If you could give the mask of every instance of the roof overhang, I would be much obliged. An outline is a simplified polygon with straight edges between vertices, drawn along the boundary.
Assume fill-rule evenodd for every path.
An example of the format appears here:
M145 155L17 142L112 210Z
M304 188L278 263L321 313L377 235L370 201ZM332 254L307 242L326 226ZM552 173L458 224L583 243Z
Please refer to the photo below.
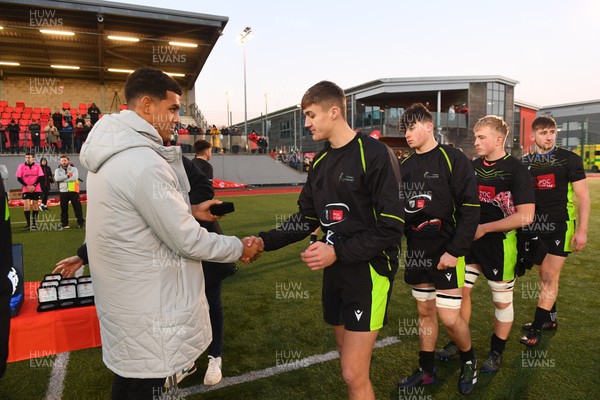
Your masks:
M79 79L103 82L110 81L125 81L127 73L111 72L107 69L134 70L143 66L151 66L175 74L174 78L186 89L192 88L210 53L228 21L228 17L102 1L62 1L36 0L26 1L0 1L0 57L0 61L17 62L19 66L0 65L0 72L4 76L19 76ZM40 29L74 32L72 36L40 33ZM139 42L125 42L111 39L107 36L114 36L139 38ZM52 68L51 65L79 66L77 70ZM180 42L196 45L194 47L185 47L169 43Z
M346 95L354 96L357 101L365 99L384 98L393 96L400 97L405 93L427 92L432 93L443 91L468 90L471 83L480 83L497 82L514 87L519 82L502 76L460 76L458 77L427 77L405 78L388 78L375 80L350 88L345 91Z

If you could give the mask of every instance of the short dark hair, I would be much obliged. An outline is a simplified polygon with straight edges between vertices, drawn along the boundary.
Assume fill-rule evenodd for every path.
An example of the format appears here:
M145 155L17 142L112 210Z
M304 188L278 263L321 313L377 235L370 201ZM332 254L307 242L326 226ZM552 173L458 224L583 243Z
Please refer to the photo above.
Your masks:
M532 123L532 130L535 130L547 128L552 128L556 129L557 127L556 121L550 116L540 116L536 118L535 118L533 122Z
M212 147L211 143L205 140L199 139L201 140L197 140L194 144L194 150L196 155L200 154L206 150L206 149L210 149Z
M25 153L25 156L33 156L34 154L32 152L28 151Z
M346 100L344 91L339 86L332 82L328 81L321 81L308 89L302 98L301 104L302 110L313 104L328 108L334 106L339 107L343 116L346 119Z
M151 67L142 67L130 74L125 84L125 97L127 105L134 102L137 99L147 95L160 100L164 100L167 96L167 91L171 91L181 96L182 90L179 84L172 78L162 71Z
M433 119L432 115L428 109L421 103L415 103L405 110L400 119L400 124L401 130L405 131L410 127L418 122L424 123L429 122L433 123Z
M70 161L69 157L66 155L64 154L60 156L60 159L65 158Z

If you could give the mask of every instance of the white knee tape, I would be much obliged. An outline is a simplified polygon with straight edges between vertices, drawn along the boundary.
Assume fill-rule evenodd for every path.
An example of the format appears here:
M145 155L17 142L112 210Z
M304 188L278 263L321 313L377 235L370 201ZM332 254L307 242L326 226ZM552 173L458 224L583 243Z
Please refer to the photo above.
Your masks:
M514 310L512 302L511 302L508 307L503 309L495 308L495 315L497 320L501 322L512 322L514 318Z
M429 288L414 288L413 286L412 290L412 294L414 298L418 301L425 302L423 301L433 300L435 297L435 290L433 287Z
M513 299L514 280L510 280L512 281L503 282L487 281L492 290L492 298L494 302L501 303L512 303Z
M436 307L440 308L455 309L460 309L462 300L462 296L458 295L459 296L448 295L441 293L437 293L436 298Z
M472 266L470 265L466 265L465 271L464 286L470 288L472 288L475 283L481 272Z

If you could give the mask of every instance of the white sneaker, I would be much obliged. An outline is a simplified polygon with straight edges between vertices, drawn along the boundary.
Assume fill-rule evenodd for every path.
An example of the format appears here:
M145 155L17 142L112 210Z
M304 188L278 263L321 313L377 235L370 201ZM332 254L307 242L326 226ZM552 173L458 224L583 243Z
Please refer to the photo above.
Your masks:
M221 357L216 357L208 356L209 362L207 370L204 379L204 384L208 386L212 386L217 384L221 381L222 377L221 367L222 365L222 361Z
M190 365L179 372L176 375L177 384L179 384L183 379L192 374L196 372L195 362L192 362ZM169 387L170 386L169 379L170 378L167 378L165 383L165 387Z

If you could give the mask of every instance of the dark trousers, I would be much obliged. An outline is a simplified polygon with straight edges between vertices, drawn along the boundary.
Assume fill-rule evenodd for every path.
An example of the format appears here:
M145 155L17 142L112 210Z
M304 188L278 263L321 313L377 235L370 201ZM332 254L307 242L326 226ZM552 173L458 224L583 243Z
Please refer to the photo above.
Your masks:
M6 369L8 354L8 349L11 317L10 302L12 291L12 284L6 275L0 279L0 358L0 380L2 377Z
M219 357L222 355L223 339L223 331L224 317L221 296L222 281L218 280L217 282L206 282L205 291L209 308L209 312L212 334L212 341L207 350L207 354L214 357Z
M69 225L68 205L70 200L73 207L77 221L79 225L83 225L84 221L82 213L82 209L80 200L79 193L73 192L60 192L61 219L61 222L63 226Z
M16 150L17 154L21 151L20 150L18 136L17 138L11 137L10 140L10 148L11 154L14 154Z
M46 205L48 199L50 188L49 184L47 187L42 186L42 204Z
M112 386L112 400L158 400L162 394L166 393L164 388L163 388L166 378L153 378L149 379L125 378L115 374Z

